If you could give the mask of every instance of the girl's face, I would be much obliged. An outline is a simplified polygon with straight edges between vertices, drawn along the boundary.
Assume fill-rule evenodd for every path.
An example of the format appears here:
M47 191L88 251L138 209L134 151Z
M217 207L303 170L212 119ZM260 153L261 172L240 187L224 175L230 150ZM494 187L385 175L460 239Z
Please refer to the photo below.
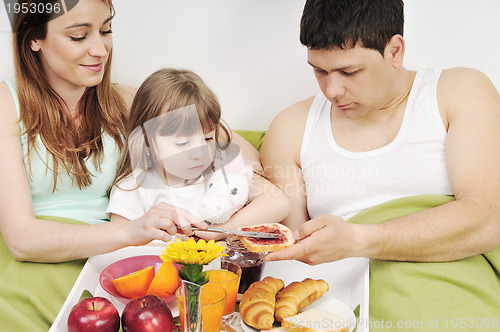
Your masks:
M112 16L109 7L101 0L80 0L76 6L65 14L58 17L48 22L46 39L40 40L32 40L31 49L39 54L45 72L52 87L59 91L70 91L98 85L102 80L112 45L111 28L111 22Z
M215 144L215 130L204 134L203 132L189 136L178 136L174 135L168 136L156 136L155 140L156 153L159 160L161 162L167 178L167 182L169 186L183 185L185 180L197 179L211 164L214 158Z

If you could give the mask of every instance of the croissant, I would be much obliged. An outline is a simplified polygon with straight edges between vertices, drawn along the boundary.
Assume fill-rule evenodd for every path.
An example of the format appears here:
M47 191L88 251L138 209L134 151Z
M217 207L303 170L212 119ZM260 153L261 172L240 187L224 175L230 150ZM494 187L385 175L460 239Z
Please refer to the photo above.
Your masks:
M260 281L254 282L244 293L240 302L239 311L241 318L245 323L259 330L267 329L271 329L274 322L275 303L275 295L284 287L284 283L282 280L271 277L267 277Z
M323 279L316 280L308 278L300 282L293 282L286 287L277 294L276 299L275 317L280 322L285 318L295 315L303 309L321 297L329 288L328 284Z

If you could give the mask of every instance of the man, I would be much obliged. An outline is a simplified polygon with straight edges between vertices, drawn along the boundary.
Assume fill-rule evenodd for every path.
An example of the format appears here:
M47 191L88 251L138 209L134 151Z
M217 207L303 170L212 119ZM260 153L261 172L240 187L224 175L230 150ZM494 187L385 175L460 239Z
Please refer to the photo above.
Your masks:
M488 78L477 70L461 68L412 71L403 68L405 45L403 37L403 2L399 0L307 0L301 21L300 41L307 47L308 62L313 69L322 93L294 105L280 113L273 121L266 135L262 148L261 159L268 175L292 200L292 211L284 223L296 231L297 244L288 249L269 254L267 260L297 259L312 265L352 257L366 257L378 260L371 267L371 289L379 284L373 268L381 262L446 262L470 259L491 251L491 255L483 259L486 273L492 273L489 282L495 286L497 300L487 300L491 312L500 312L500 282L497 274L500 263L500 171L500 96ZM429 194L440 197L455 196L442 204L374 224L370 221L348 222L349 218L391 200ZM370 294L371 309L378 296L384 297L394 281L384 283L384 292ZM451 263L432 265L448 269ZM390 314L381 309L377 318ZM425 280L431 280L431 272L426 271ZM409 263L392 263L397 268ZM412 264L419 269L429 264ZM476 265L468 274L478 273ZM465 304L462 312L468 312Z

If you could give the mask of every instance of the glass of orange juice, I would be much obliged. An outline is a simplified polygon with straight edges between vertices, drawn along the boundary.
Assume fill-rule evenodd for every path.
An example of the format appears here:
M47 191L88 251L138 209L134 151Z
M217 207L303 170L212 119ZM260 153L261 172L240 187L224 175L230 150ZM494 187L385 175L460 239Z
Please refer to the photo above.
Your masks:
M231 319L234 312L237 299L239 285L242 271L240 266L231 262L221 262L221 268L209 270L206 271L209 278L209 282L203 286L212 289L224 289L226 292L226 297L223 314L223 322L226 322Z
M202 332L219 332L220 330L223 314L226 293L223 288L208 288L203 285L201 293L201 316ZM179 287L175 292L181 325L182 331L187 331L184 326L185 314L185 287Z

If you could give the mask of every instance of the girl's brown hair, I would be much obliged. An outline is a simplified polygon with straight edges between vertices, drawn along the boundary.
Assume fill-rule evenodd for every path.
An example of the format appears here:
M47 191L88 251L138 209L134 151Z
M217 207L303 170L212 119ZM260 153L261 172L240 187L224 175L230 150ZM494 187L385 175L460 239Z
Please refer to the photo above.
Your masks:
M215 130L215 139L217 148L223 148L231 141L231 131L221 118L221 108L216 96L197 74L189 70L168 68L159 70L148 77L139 88L133 101L126 129L126 148L122 151L118 173L114 185L137 169L160 171L153 164L157 161L155 155L154 142L153 138L155 134L162 135L173 135L188 136L194 134L192 130L200 127L192 124L201 121L202 128L205 133ZM148 127L146 135L145 123ZM175 112L170 111L186 108Z
M86 167L85 159L91 156L94 164L98 170L103 160L103 141L102 136L104 132L108 133L122 150L123 144L121 134L123 133L127 108L115 85L111 84L110 77L112 57L111 49L102 80L97 86L87 88L79 103L81 118L80 126L75 126L63 111L66 106L64 101L58 93L49 84L40 59L37 53L31 50L31 41L37 39L41 40L45 39L47 31L47 23L51 18L50 14L43 12L28 12L24 14L20 13L15 17L13 40L14 60L17 90L20 109L20 120L24 125L27 138L29 173L31 177L31 155L36 151L36 139L38 135L52 157L53 191L55 191L60 167L71 176L80 189L89 186L92 182L92 175ZM101 0L110 7L110 12L114 15L114 8L111 0ZM33 0L25 0L29 7ZM50 0L46 1L54 4L55 0Z

